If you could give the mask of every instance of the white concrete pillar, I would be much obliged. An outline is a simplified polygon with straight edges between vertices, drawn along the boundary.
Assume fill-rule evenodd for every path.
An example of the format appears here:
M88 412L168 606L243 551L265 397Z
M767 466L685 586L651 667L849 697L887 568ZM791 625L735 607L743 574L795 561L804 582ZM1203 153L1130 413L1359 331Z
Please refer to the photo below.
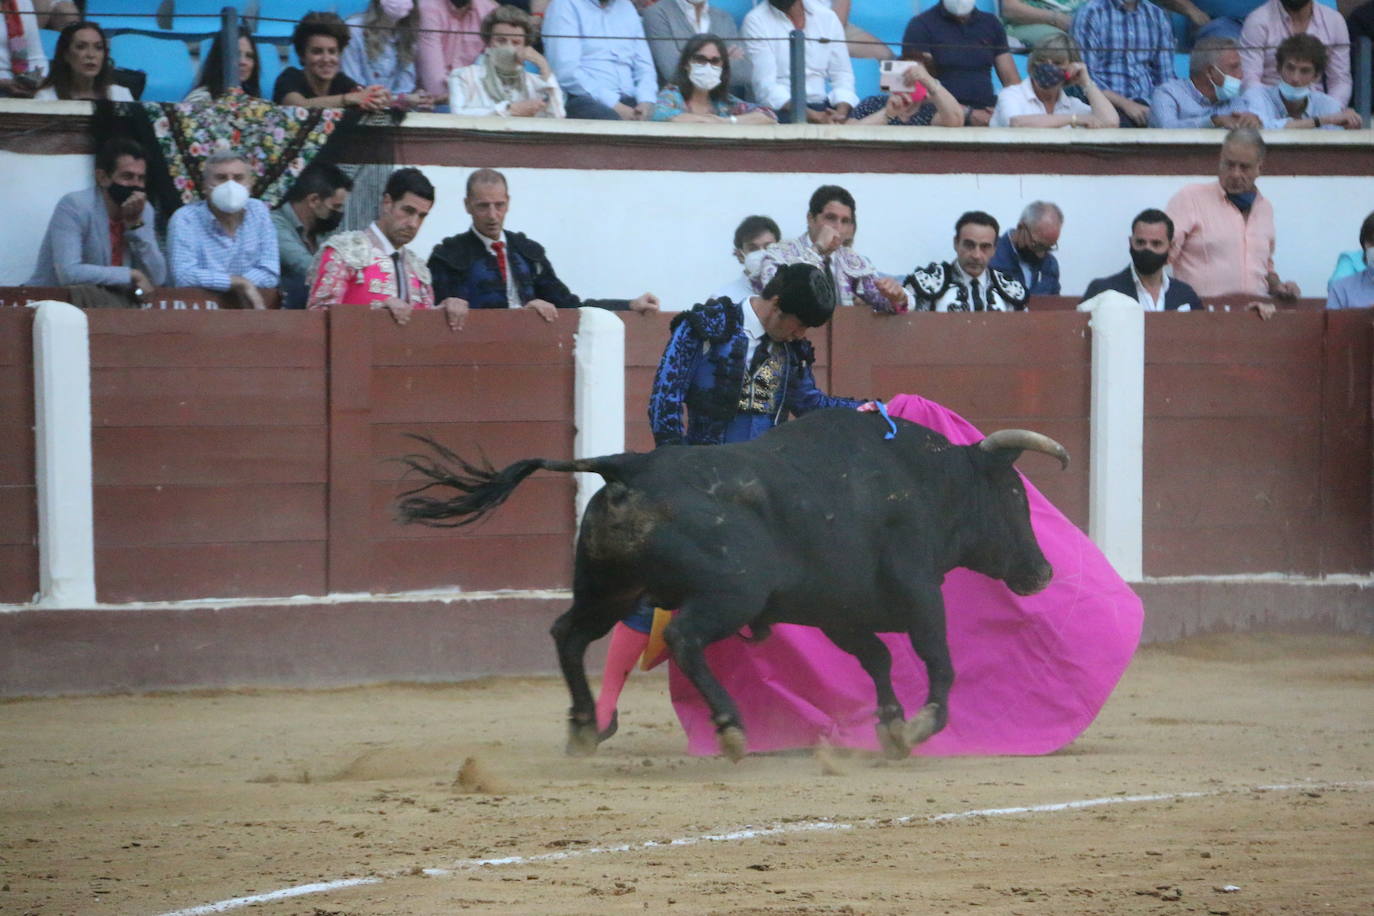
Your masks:
M1090 326L1092 337L1089 536L1126 581L1140 581L1143 576L1143 496L1144 310L1136 300L1110 290L1080 304L1077 309L1091 313Z
M36 469L38 509L40 586L37 605L53 608L81 608L95 605L95 578L93 527L90 366L87 317L74 305L53 301L35 302L33 361L34 365Z
M579 310L579 322L574 345L574 420L575 424L574 457L579 458L619 453L625 451L625 327L618 314L601 308L584 307ZM579 523L591 498L605 482L597 474L576 474L576 510Z

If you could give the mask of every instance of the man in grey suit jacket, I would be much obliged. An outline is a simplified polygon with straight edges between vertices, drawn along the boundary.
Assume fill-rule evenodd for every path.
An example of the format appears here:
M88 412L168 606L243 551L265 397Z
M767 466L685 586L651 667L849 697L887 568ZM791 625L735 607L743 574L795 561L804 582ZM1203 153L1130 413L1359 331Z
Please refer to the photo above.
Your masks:
M742 98L751 99L750 85L751 67L740 40L737 24L729 13L702 0L698 3L687 0L661 0L643 11L643 24L660 82L665 85L674 81L683 47L693 35L708 33L727 40L732 84L729 88L731 93Z
M95 187L66 194L56 207L40 249L37 266L28 284L40 286L66 286L93 285L133 291L136 299L167 282L166 260L158 246L153 225L153 210L145 194L146 154L138 144L128 139L112 139L96 152Z

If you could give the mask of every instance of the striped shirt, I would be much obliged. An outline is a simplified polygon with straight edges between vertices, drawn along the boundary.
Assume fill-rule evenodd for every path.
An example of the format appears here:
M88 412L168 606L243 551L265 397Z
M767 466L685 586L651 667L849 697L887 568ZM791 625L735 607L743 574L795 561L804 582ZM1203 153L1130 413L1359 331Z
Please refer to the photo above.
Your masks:
M1073 37L1080 46L1090 74L1099 86L1130 99L1148 102L1156 88L1174 77L1174 33L1168 14L1147 0L1136 0L1133 10L1120 0L1091 0L1075 14L1072 30Z
M244 211L244 218L233 235L229 235L212 213L207 202L201 201L180 207L170 218L168 230L172 283L178 287L196 287L223 291L229 289L231 277L240 275L260 288L276 288L279 282L280 266L276 231L267 206L260 200L250 198Z

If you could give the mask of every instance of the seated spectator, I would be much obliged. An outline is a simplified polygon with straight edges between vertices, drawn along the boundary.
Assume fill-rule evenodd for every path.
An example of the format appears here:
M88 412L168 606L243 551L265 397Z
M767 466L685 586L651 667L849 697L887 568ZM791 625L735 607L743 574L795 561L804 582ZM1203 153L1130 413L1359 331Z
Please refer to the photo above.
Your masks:
M77 99L88 100L133 101L132 95L127 88L113 81L114 66L108 55L108 41L100 26L90 21L78 21L65 26L59 36L49 71L41 86L33 96L37 100Z
M319 309L342 305L356 305L388 310L398 325L407 324L413 311L435 308L435 298L429 269L407 245L413 241L434 204L435 188L419 169L407 166L392 173L381 198L377 219L365 230L336 234L324 243L308 298L308 308ZM445 312L450 329L460 330L467 305L443 300L437 306Z
M218 98L224 93L224 73L222 41L217 37L211 44L203 60L196 83L182 101L198 105ZM260 63L258 50L247 27L240 24L237 42L237 73L239 86L247 95L257 98L262 98L260 83Z
M362 87L340 71L341 54L351 40L348 28L334 13L312 12L307 14L293 30L292 43L303 69L290 67L283 70L273 87L272 99L274 103L309 108L333 108L356 107L366 111L381 111L390 104L390 92L378 85Z
M1174 78L1174 34L1169 15L1149 0L1090 0L1075 15L1072 36L1082 50L1084 61L1098 82L1104 94L1117 110L1121 127L1147 127L1150 99L1158 86Z
M0 96L21 97L32 97L48 69L48 61L41 40L39 23L31 0L8 0L3 6L4 40L0 40Z
M982 211L970 211L961 215L955 226L954 247L956 258L953 262L934 262L924 268L917 268L904 280L904 286L912 295L915 309L929 311L1001 311L1024 310L1027 296L1024 285L1017 279L990 266L1000 229L996 219Z
M776 222L767 216L754 215L745 218L736 228L733 239L734 244L733 255L743 268L741 274L733 281L717 290L711 295L711 299L726 298L733 302L742 302L757 293L749 277L759 275L764 249L779 242L781 238L781 232Z
M167 279L166 263L155 236L153 209L145 194L146 154L133 140L118 138L103 143L95 157L95 187L66 194L59 200L41 245L36 268L27 284L39 286L95 286L112 290L119 305L135 305Z
M1166 270L1174 234L1174 226L1167 214L1157 209L1146 209L1136 216L1132 224L1129 240L1130 264L1120 273L1091 281L1083 295L1085 301L1105 291L1114 291L1136 299L1145 311L1182 311L1203 310L1201 300L1191 286L1179 279L1170 277Z
M1160 0L1160 5L1173 12L1184 16L1190 21L1193 42L1214 38L1224 38L1240 42L1244 19L1264 0L1183 0Z
M316 161L303 170L279 207L272 212L272 220L276 233L280 264L280 282L283 309L304 309L309 286L314 281L313 264L320 246L340 225L353 181L334 164Z
M659 300L650 292L631 300L613 299L583 300L569 290L557 275L542 246L521 233L504 230L510 199L505 177L498 171L484 168L475 171L468 177L465 204L473 224L467 232L445 238L433 251L429 260L436 296L456 298L455 310L464 315L468 309L508 308L533 310L547 322L555 321L558 309L588 307L643 312L659 310Z
M1033 47L1045 39L1057 34L1069 35L1072 29L1076 11L1085 4L1088 0L1002 0L1000 7L1001 19L1008 37L1017 40L1027 47Z
M912 66L903 73L902 77L908 87L908 91L874 95L861 100L851 113L849 123L882 124L897 126L922 126L955 127L964 125L965 110L948 90L918 61L910 61Z
M1275 231L1273 207L1255 185L1263 164L1265 145L1257 129L1239 128L1227 133L1221 149L1218 181L1187 185L1174 195L1165 208L1175 227L1171 258L1175 278L1188 283L1203 297L1238 294L1294 299L1300 294L1295 283L1282 281L1274 269Z
M791 118L791 75L788 37L793 30L802 30L807 38L805 89L807 106L806 121L810 123L836 123L845 121L858 101L852 67L846 47L843 27L835 13L820 0L769 0L754 7L744 18L741 30L752 71L753 98L756 102L769 108L785 121Z
M1264 128L1290 128L1359 129L1363 127L1362 118L1351 109L1345 108L1332 97L1315 89L1328 61L1326 47L1311 34L1301 33L1285 38L1276 51L1280 81L1276 84L1252 89L1248 95Z
M644 39L643 25L631 0L608 0L604 5L596 0L552 0L546 10L543 27L545 52L566 96L567 117L614 120L644 120L652 112L658 88L654 67L647 40L625 40L626 36Z
M1218 127L1232 129L1239 127L1261 127L1260 119L1252 110L1255 105L1253 97L1242 90L1240 54L1233 39L1219 37L1200 39L1189 54L1189 78L1171 80L1157 87L1151 99L1149 122L1151 127L1168 128Z
M1269 87L1280 82L1275 48L1290 35L1311 34L1327 48L1328 63L1318 88L1335 99L1343 107L1349 104L1352 92L1351 58L1349 33L1345 21L1335 9L1320 5L1312 0L1267 0L1246 17L1240 41L1243 74L1242 79L1246 87L1261 83Z
M880 274L869 259L861 255L852 247L857 230L855 200L847 190L837 185L822 185L810 197L806 220L807 232L795 239L768 246L760 260L758 273L749 275L756 294L766 285L781 265L801 262L813 264L828 273L835 288L837 306L852 306L858 299L878 312L897 313L906 312L912 303L900 284L891 277Z
M643 11L643 25L660 83L665 85L674 82L683 48L691 37L702 34L711 34L724 39L730 61L728 91L743 98L752 98L751 85L752 70L739 35L739 30L731 14L718 7L708 5L707 0L661 0Z
M390 93L394 106L404 110L431 110L434 102L428 93L418 88L416 60L418 12L414 6L414 0L371 0L365 10L346 19L350 38L343 51L340 64L343 74L359 86L380 86Z
M1006 86L999 92L995 109L990 122L991 127L1088 128L1116 127L1120 121L1117 111L1093 81L1086 66L1076 59L1076 52L1071 39L1052 36L1032 51L1028 59L1029 80ZM1087 99L1087 104L1063 91L1068 84L1080 88Z
M1328 286L1328 297L1326 308L1331 309L1360 308L1374 307L1374 211L1363 220L1359 234L1359 243L1362 250L1363 270L1332 281Z
M259 309L267 308L262 290L278 287L280 270L276 235L267 205L250 197L254 174L245 155L227 149L207 156L203 167L202 200L179 208L168 221L168 238L173 286L202 288L229 293L240 307Z
M472 65L454 70L448 77L450 112L461 115L562 118L566 116L563 93L548 62L530 43L535 24L527 13L511 5L501 5L486 16L481 25L481 36L485 50ZM538 74L529 73L523 65L528 62L539 68Z
M1053 252L1057 250L1064 219L1062 211L1055 203L1035 200L1024 209L1016 226L999 237L990 266L1010 276L1022 279L1028 295L1060 295L1059 265Z
M1000 21L993 15L976 9L974 0L942 0L938 4L912 18L906 28L903 38L903 59L916 60L927 54L934 63L933 69L944 85L967 111L965 123L972 126L986 126L990 123L997 99L991 82L994 69L1003 87L1019 84L1021 80L1007 43L1006 33Z
M701 123L731 123L774 124L777 118L766 108L745 102L730 93L730 60L725 44L719 37L707 34L695 36L685 45L673 80L661 90L649 120Z
M416 0L419 8L419 32L416 54L419 85L437 102L447 101L448 77L453 70L470 66L484 49L480 34L482 22L498 6L493 0ZM612 31L605 34L620 34Z

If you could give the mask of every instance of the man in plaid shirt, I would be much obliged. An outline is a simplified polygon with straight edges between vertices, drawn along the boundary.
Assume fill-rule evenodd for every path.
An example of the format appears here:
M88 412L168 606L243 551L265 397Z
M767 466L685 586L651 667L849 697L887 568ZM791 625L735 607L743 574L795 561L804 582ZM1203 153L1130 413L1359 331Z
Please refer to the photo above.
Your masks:
M1155 88L1174 77L1174 34L1168 14L1148 0L1089 0L1075 15L1072 35L1082 50L1084 61L1102 91L1118 110L1121 127L1146 127L1149 115L1149 100Z

